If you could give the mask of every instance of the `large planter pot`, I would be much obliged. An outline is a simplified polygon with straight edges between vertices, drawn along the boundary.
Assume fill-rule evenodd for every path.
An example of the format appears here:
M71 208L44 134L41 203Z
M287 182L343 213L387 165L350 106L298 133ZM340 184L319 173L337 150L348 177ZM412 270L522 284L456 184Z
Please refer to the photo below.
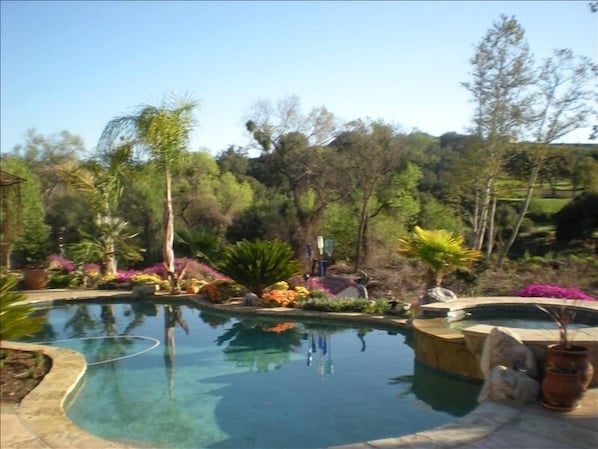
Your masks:
M593 377L594 372L594 368L589 361L589 349L583 346L575 345L571 345L566 348L557 344L548 346L547 351L546 363L547 369L553 367L559 370L577 370L578 374L584 389L588 387Z
M42 268L27 268L23 270L23 279L24 285L27 290L34 290L45 289L47 286L49 277L46 269Z
M561 372L551 369L547 369L541 385L542 397L541 404L546 408L558 411L571 411L577 407L586 390L583 385L580 379L579 372L574 370L569 372Z

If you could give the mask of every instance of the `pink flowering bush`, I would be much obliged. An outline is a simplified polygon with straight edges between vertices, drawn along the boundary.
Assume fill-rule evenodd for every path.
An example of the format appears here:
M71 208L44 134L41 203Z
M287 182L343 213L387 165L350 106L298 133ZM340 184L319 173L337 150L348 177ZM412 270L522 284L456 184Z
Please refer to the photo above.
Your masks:
M48 257L49 267L47 267L51 270L61 271L70 273L76 269L76 267L74 263L68 259L57 254L53 254Z
M227 276L215 270L211 267L194 259L186 258L177 258L175 261L175 271L180 272L186 264L186 268L184 278L210 281L217 280L231 280ZM166 277L163 263L159 263L145 269L141 271L145 274L155 274L164 278Z
M323 296L330 298L334 298L335 295L329 290L326 288L324 286L319 278L310 278L307 282L307 287L309 291L317 291L322 292Z
M524 297L560 298L573 300L596 301L596 298L586 294L579 289L562 287L553 285L542 285L532 284L517 292L517 296Z

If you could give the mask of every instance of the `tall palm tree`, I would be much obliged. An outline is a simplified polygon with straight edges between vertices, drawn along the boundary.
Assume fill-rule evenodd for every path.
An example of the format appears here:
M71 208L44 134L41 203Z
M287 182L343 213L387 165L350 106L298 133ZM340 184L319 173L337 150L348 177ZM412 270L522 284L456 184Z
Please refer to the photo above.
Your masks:
M195 123L193 111L196 106L196 102L190 99L171 96L163 100L160 106L142 105L132 114L117 117L108 122L100 138L98 147L101 151L110 152L117 148L123 148L123 144L131 150L130 156L133 157L133 151L137 150L148 155L164 171L164 189L163 222L164 235L163 248L163 262L173 293L180 291L177 272L175 272L173 243L174 239L174 218L172 204L172 192L171 185L173 172L177 169L181 156L188 145L190 133Z
M446 230L425 230L416 225L412 236L405 239L399 239L400 246L397 250L399 253L419 260L428 269L426 287L428 289L440 286L444 275L457 269L468 269L470 264L481 257L482 253L478 251L469 249L463 246L464 237L453 234Z

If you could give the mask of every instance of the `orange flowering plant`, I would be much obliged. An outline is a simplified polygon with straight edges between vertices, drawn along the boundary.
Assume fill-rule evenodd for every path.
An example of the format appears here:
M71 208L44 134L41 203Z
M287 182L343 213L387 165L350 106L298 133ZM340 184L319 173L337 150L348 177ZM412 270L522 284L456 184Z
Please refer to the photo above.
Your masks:
M217 303L222 303L229 299L232 295L233 285L230 281L224 280L215 280L200 287L198 294L205 294L210 302Z
M297 299L298 293L294 290L282 290L274 289L264 293L257 304L263 307L294 307Z
M267 331L265 332L279 333L292 329L295 327L295 323L289 322L285 322L272 326L268 327L266 326L261 326L262 330Z

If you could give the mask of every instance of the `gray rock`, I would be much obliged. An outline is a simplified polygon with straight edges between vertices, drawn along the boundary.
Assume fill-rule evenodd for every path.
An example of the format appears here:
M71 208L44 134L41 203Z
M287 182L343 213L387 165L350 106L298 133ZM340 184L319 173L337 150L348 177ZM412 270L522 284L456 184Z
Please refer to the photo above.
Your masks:
M154 296L157 290L159 290L159 286L156 284L141 284L133 287L132 292L133 297L139 297Z
M512 329L504 327L494 327L486 338L482 352L480 363L480 368L486 379L490 371L496 366L500 365L520 371L523 371L533 377L538 377L537 365L535 357L531 349L524 344L518 336Z
M455 293L448 289L440 287L435 287L427 290L423 298L423 303L425 304L439 302L446 302L451 300L458 299Z
M244 295L243 300L243 305L248 306L256 306L258 301L258 297L255 293L249 292Z
M513 402L520 406L526 403L537 401L539 393L539 382L523 373L501 365L493 367L488 374L478 397L478 402L493 401L508 401Z

